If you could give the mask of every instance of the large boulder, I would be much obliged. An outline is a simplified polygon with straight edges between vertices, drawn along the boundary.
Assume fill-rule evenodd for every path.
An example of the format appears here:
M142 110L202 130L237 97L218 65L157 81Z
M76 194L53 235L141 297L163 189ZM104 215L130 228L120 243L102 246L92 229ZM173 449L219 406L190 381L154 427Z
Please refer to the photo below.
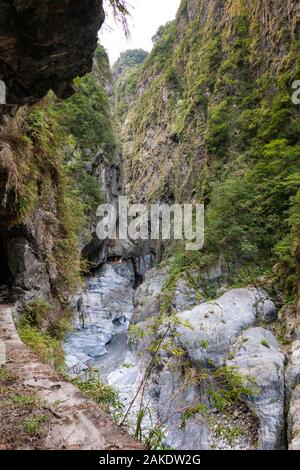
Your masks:
M286 372L286 387L289 398L292 392L300 383L300 340L298 340L293 342L290 355L289 360L288 366Z
M268 450L277 449L283 447L284 443L284 407L285 399L284 376L285 357L280 350L279 344L273 334L268 330L261 328L251 328L242 333L229 352L234 358L227 361L227 366L235 366L245 376L249 376L255 379L255 388L257 389L248 403L252 406L259 420L259 426L258 445L259 449Z
M292 345L291 353L289 359L289 363L286 372L286 389L288 402L290 400L288 415L288 434L289 450L300 450L300 341L296 340Z
M169 268L165 267L160 269L154 268L146 272L144 281L135 292L134 299L135 310L132 319L132 323L134 324L145 321L152 318L156 318L160 316L160 304L165 292L165 287L169 272ZM176 284L171 300L171 305L174 310L180 311L194 306L197 302L197 295L195 289L191 288L185 279L179 278Z
M256 320L256 305L259 295L257 289L232 289L214 302L206 302L196 307L191 310L180 313L178 317L182 324L178 329L179 336L178 339L181 345L187 352L191 360L199 367L206 367L212 365L219 367L225 364L231 345L241 333L245 329L254 325Z
M134 302L135 310L131 321L134 324L145 321L150 318L157 318L160 314L160 298L168 273L168 269L158 269L154 268L147 272L146 274L144 282L139 286L134 295Z
M293 391L288 414L288 434L289 450L300 450L300 385L298 385Z

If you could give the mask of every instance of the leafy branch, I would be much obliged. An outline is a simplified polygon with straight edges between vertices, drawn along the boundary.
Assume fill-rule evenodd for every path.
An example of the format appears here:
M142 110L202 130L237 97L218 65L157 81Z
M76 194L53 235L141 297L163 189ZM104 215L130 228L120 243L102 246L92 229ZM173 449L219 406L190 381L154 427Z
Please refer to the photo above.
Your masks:
M130 37L130 33L128 24L129 8L130 7L127 1L125 0L105 0L107 1L109 6L112 10L114 18L116 22L120 23L125 33L125 35L128 39Z

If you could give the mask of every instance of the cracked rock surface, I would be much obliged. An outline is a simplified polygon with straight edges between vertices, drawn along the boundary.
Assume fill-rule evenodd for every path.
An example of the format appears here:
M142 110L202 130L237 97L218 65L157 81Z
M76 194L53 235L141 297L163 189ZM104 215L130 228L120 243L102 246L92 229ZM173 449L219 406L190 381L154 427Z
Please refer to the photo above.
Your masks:
M97 34L103 23L105 18L101 0L90 0L84 2L80 0L56 0L51 2L44 0L3 0L0 4L0 80L4 81L7 88L7 103L17 105L36 102L40 99L51 89L61 98L66 98L74 92L73 79L77 76L82 76L91 70L94 51L97 43Z

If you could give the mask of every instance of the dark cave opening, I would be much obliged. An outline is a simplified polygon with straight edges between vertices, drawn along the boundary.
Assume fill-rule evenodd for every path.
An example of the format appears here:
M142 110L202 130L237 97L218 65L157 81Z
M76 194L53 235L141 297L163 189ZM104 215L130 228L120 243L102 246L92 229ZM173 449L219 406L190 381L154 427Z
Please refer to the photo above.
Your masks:
M9 301L10 293L10 289L13 283L13 277L8 264L7 253L5 241L3 236L0 232L0 303Z

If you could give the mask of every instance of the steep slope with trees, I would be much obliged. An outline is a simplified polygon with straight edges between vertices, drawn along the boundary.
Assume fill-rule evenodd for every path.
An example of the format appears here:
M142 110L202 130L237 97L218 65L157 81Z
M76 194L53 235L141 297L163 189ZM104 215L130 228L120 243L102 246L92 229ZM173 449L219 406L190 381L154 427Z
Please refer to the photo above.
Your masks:
M126 76L122 88L126 90L124 99L117 101L118 121L122 122L122 135L128 192L133 201L198 202L206 205L206 243L204 251L192 254L184 253L180 246L171 250L177 253L174 269L187 271L221 263L224 275L232 277L232 282L246 282L263 277L266 283L273 282L282 294L281 302L295 301L298 294L299 276L299 107L292 103L292 84L300 75L299 63L300 17L296 2L249 2L241 0L210 1L182 0L176 20L161 28L153 51L143 64Z

